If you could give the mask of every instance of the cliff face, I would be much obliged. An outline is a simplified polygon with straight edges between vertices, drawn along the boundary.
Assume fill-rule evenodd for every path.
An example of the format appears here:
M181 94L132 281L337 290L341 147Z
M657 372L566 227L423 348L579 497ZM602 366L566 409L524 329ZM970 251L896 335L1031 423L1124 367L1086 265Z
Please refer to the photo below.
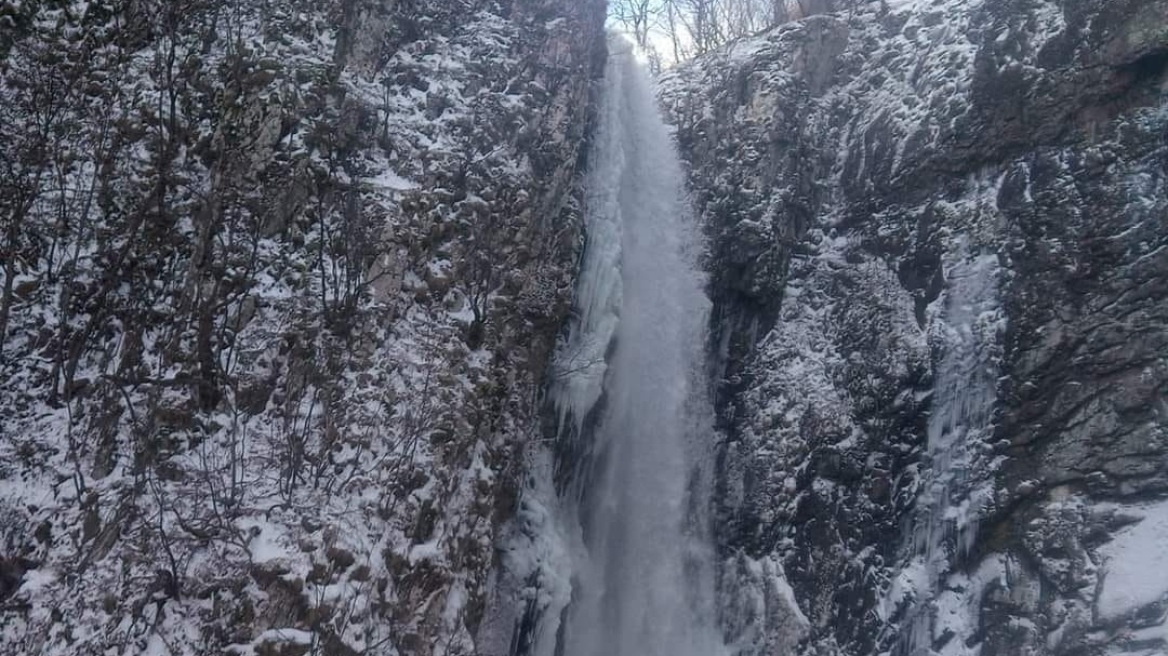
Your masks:
M0 654L174 653L473 653L497 526L512 510L519 449L536 434L535 399L554 339L568 310L579 237L575 183L603 48L603 3L556 0L475 1L126 2L18 2L0 6L0 264Z
M755 653L836 653L863 654L931 648L943 653L1020 654L1161 653L1166 647L1164 553L1168 483L1168 361L1168 188L1168 4L1158 0L908 1L875 3L786 25L682 67L664 80L662 97L691 168L691 187L710 236L721 422L728 438L720 453L719 534L729 631Z
M602 50L603 5L579 0L60 2L16 0L0 10L0 653L466 654L529 639L535 616L572 596L563 563L544 553L538 503L512 526L524 450L541 434L537 398L557 333L567 317L580 238L578 181ZM791 23L680 68L662 86L709 238L720 427L716 515L723 629L739 653L1158 654L1167 649L1168 433L1168 3L1161 0L888 0ZM530 544L530 561L488 583L498 543ZM528 605L488 609L488 595Z

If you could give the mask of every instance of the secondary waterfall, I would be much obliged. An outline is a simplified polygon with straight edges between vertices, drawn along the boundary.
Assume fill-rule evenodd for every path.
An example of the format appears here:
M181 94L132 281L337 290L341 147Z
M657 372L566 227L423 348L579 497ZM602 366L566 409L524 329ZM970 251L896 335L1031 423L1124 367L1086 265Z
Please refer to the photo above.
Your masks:
M575 320L558 356L552 399L560 413L560 440L576 440L571 472L558 501L559 522L571 545L571 599L566 608L548 608L532 650L542 656L714 656L724 651L717 634L712 557L705 514L710 488L705 470L713 434L712 405L703 382L704 346L709 307L698 262L700 240L685 199L683 173L670 136L659 114L651 82L623 40L612 39L595 141L592 145L586 202L587 247L578 284Z
M943 654L961 654L962 639L971 628L967 609L953 606L964 599L947 591L946 584L965 575L953 574L953 568L967 556L976 538L978 516L992 491L987 487L970 479L979 444L987 442L992 431L992 411L996 396L996 372L992 354L1002 322L998 298L999 266L995 255L970 256L963 242L947 271L948 289L940 336L945 352L937 366L930 417L927 426L927 444L930 468L917 504L910 544L912 559L902 577L901 586L912 590L914 600L902 646L908 656L936 653L932 647L937 640L950 635Z

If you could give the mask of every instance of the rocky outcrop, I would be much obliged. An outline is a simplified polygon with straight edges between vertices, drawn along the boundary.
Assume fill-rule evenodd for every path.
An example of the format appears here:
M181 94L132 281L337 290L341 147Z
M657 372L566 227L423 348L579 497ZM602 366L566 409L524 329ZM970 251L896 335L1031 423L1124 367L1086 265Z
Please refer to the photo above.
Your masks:
M534 401L557 332L568 310L579 237L575 184L603 50L603 3L553 0L488 1L134 2L15 2L0 7L0 226L0 654L129 653L218 654L473 653L497 527L512 511L519 449L537 433Z
M1164 362L1168 301L1162 280L1168 272L1168 37L1165 2L1084 0L985 2L881 2L791 23L682 67L664 79L662 97L691 166L691 184L710 237L724 444L718 510L726 595L742 599L741 562L780 562L797 607L777 610L763 633L737 632L752 653L775 653L781 626L805 614L806 639L785 652L869 654L930 648L942 653L1031 654L1160 653L1165 647L1163 611L1168 582L1160 574L1132 574L1163 559L1168 372ZM980 343L964 388L946 391L963 348ZM975 396L987 405L980 425L967 407ZM961 282L976 273L985 285ZM971 391L988 379L986 394Z

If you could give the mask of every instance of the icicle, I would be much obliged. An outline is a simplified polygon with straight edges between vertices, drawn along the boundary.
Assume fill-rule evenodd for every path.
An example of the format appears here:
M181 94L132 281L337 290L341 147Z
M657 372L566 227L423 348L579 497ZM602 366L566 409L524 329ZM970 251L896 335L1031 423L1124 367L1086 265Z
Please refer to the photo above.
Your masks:
M964 242L957 250L956 262L949 268L946 310L942 326L945 352L939 364L934 388L932 412L927 425L928 453L931 466L919 503L911 540L916 563L923 567L924 581L910 619L904 654L929 654L935 630L930 606L941 593L945 575L972 550L977 534L977 518L985 503L983 491L971 489L970 471L976 451L975 444L985 439L992 420L992 410L996 397L996 383L991 361L992 333L1000 315L997 287L999 269L995 255L970 256Z

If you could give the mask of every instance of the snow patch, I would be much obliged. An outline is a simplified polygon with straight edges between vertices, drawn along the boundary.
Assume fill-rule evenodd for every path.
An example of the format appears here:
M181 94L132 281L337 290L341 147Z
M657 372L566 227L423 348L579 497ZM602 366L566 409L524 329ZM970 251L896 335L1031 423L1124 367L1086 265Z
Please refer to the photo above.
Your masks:
M366 182L376 187L397 191L406 191L419 188L419 185L415 182L399 175L391 169L385 168L376 176L364 179Z
M1141 515L1140 521L1117 532L1112 541L1099 548L1104 560L1104 576L1097 599L1098 614L1105 620L1121 617L1142 607L1168 597L1168 501L1142 506L1124 508L1125 512L1132 512Z

